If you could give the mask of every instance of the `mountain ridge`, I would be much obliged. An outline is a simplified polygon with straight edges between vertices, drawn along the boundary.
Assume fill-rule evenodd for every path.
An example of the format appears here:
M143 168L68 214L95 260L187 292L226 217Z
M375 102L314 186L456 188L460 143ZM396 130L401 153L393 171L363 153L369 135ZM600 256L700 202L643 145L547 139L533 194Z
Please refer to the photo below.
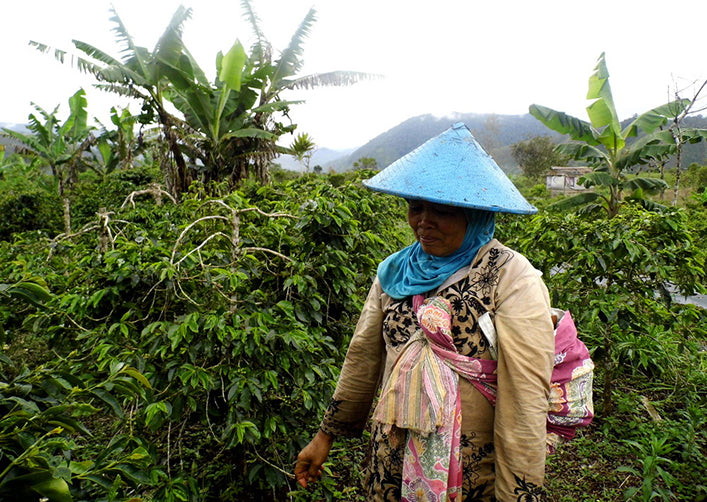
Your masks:
M360 158L374 158L381 169L419 146L429 139L441 133L457 122L464 122L482 146L496 161L503 170L509 172L518 172L518 166L510 152L510 145L535 136L549 136L558 141L562 136L548 129L529 114L519 115L508 115L473 113L454 113L443 116L438 116L431 114L425 114L412 117L372 139L348 155L332 161L323 166L326 171L332 170L337 171L347 170Z
M444 116L425 114L412 117L372 139L351 153L329 162L323 166L323 172L339 172L351 169L354 163L362 158L374 158L377 162L378 168L382 169L391 163L458 122L465 123L481 146L492 156L501 169L510 174L520 173L520 169L512 154L512 145L536 136L547 136L557 143L566 141L568 137L551 130L529 114L517 115L484 114L478 113L454 113ZM681 167L686 168L692 163L705 164L707 160L707 142L703 141L695 144L684 145ZM684 118L684 127L707 128L707 117L697 115ZM636 117L635 116L622 121L623 128ZM674 159L670 159L666 165L674 168Z

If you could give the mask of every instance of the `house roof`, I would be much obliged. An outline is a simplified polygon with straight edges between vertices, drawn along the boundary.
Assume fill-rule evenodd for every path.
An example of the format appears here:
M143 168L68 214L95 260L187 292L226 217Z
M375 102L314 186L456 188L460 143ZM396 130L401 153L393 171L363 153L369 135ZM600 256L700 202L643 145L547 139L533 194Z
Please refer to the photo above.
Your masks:
M589 167L585 166L552 166L550 175L557 176L577 176L581 175L586 174L593 171L593 169Z

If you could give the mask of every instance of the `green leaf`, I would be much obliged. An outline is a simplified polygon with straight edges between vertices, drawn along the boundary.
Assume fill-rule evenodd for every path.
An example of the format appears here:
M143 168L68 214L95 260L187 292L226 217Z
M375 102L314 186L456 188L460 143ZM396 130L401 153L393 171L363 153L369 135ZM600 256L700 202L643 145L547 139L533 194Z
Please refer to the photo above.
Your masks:
M664 211L668 209L668 207L662 204L649 200L642 198L638 199L634 199L640 206L649 211Z
M90 460L80 462L76 461L70 461L69 467L72 473L77 475L81 475L85 474L91 470L95 466L94 462Z
M31 488L41 495L47 498L52 502L71 502L74 501L70 492L69 486L65 480L61 478L54 478L31 485Z
M243 421L236 424L232 427L235 428L237 441L235 444L242 443L245 437L247 430L256 437L254 438L260 438L260 433L257 427L253 422L249 421Z
M38 414L40 411L36 403L35 402L26 400L16 396L12 396L6 399L9 401L13 401L21 406L22 410L30 414Z
M253 128L245 128L234 131L232 131L223 135L223 139L240 138L255 138L273 140L277 139L276 135L270 132L261 129Z
M587 188L590 188L594 186L609 187L614 186L618 186L620 180L613 176L605 172L595 171L582 176L581 176L578 182Z
M53 477L62 479L68 483L71 479L72 472L68 466L64 465L60 465L54 469L53 473Z
M252 113L271 113L275 111L287 111L292 105L301 104L305 102L303 100L295 101L286 101L283 100L269 103L253 108Z
M668 188L668 184L663 179L642 177L637 177L625 181L624 187L630 190L642 190L655 193Z
M556 147L557 152L564 155L568 155L573 160L579 160L586 161L593 165L597 165L608 162L608 160L605 152L594 146L584 143L564 143L566 144L561 144Z
M640 115L627 126L622 133L624 138L633 137L637 136L639 131L649 134L658 128L666 124L668 119L678 117L692 102L688 99L682 99L673 101L652 109Z
M239 91L241 86L242 72L247 59L247 55L240 41L237 39L231 48L221 60L221 67L219 73L219 78L226 86L229 90Z
M117 417L122 418L124 417L123 411L120 405L114 397L110 393L103 389L99 388L93 390L92 393L108 405L113 411Z
M617 115L609 83L609 75L605 60L605 56L602 52L597 62L594 73L590 76L587 95L587 99L594 101L587 108L588 115L592 126L601 132L597 138L603 145L612 150L621 150L625 145L624 139L621 135L620 122Z
M130 464L120 463L113 468L113 470L118 472L120 476L124 477L136 484L146 484L151 482L149 478L142 468L134 466Z
M43 304L51 298L51 293L42 285L33 281L22 281L12 285L0 284L0 293L4 292L6 294L12 297L21 299L36 306L43 306Z
M164 401L159 401L161 402L151 403L145 410L145 421L150 428L154 430L160 427L166 418L171 414L172 408L171 403Z
M641 137L632 144L630 148L626 149L622 152L621 157L616 161L615 166L618 171L622 171L629 167L645 164L652 160L660 161L675 153L676 149L669 131L664 131Z
M84 476L84 479L91 481L97 484L107 491L111 489L113 483L107 477L99 475L93 474Z
M579 194L559 201L548 206L548 209L559 210L564 210L573 209L585 204L595 201L601 197L599 194L592 192L587 192L585 193Z
M88 133L88 121L87 102L84 89L80 89L69 99L69 103L71 112L69 117L65 123L65 127L70 124L71 130L66 132L72 137L77 138L84 138Z
M561 112L540 105L534 104L529 107L529 113L549 128L562 134L568 134L573 140L582 141L592 145L599 145L600 143L595 138L591 126L587 122Z
M151 458L150 454L149 453L146 449L142 447L138 447L126 458L129 460L142 460Z
M134 378L140 382L144 386L149 389L152 389L149 380L141 373L136 369L132 367L123 368L123 372Z

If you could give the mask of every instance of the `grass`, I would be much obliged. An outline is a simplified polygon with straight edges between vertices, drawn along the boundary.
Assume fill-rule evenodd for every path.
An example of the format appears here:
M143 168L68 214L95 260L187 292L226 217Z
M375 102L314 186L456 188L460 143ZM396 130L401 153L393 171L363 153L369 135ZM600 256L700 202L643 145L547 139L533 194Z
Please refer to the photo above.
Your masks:
M548 458L546 469L546 483L550 500L558 502L615 502L624 499L623 491L637 482L631 475L616 470L627 462L622 450L613 438L603 433L597 423L579 434L574 440L559 447L557 452Z

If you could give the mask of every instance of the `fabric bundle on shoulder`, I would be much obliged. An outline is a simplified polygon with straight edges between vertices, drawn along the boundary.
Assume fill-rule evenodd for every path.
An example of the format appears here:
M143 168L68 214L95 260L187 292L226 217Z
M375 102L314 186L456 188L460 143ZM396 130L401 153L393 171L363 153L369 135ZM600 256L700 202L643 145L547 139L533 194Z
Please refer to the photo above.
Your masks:
M576 327L569 311L560 312L560 318L556 325L555 336L555 359L551 382L547 423L548 442L552 451L559 438L570 439L574 437L576 428L589 425L594 417L592 394L594 364L586 346L578 337Z
M416 295L413 300L421 329L409 340L393 366L374 414L374 418L381 423L395 425L400 428L410 429L422 434L428 434L435 431L437 427L449 422L455 398L452 391L457 388L458 376L462 376L468 380L493 404L496 396L496 361L468 357L457 353L451 330L451 307L448 301L440 297L433 297L423 301L422 295Z
M595 366L586 346L578 337L577 330L570 312L552 308L552 316L558 318L555 322L555 355L553 371L551 377L547 419L546 423L548 452L553 454L557 444L563 440L570 440L575 437L576 428L588 426L594 418L593 399L593 371ZM491 316L492 312L488 312L479 318L479 325L489 344L490 353L495 357L497 353L497 341L495 327Z

